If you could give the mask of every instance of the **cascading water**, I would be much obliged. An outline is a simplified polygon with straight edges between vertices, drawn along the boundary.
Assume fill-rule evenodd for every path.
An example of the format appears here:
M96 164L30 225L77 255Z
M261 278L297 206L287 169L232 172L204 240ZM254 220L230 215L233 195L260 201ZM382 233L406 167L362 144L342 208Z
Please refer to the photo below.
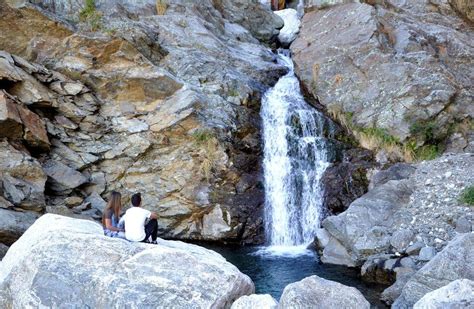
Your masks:
M300 89L300 84L294 73L293 63L287 50L279 50L279 62L288 68L289 72L279 80L275 86L266 92L262 101L261 115L263 122L264 154L265 199L265 224L267 240L271 246L291 246L306 245L314 241L315 231L319 226L323 208L323 202L321 178L328 165L329 148L328 143L324 136L324 132L331 134L331 125L322 114L305 102Z

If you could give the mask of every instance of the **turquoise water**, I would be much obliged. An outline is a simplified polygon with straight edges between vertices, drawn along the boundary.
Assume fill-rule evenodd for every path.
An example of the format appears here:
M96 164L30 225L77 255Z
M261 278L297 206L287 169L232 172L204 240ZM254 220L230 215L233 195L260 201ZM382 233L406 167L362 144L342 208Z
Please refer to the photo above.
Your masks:
M292 256L265 254L259 253L259 248L253 247L247 247L229 246L225 247L206 244L204 246L217 252L224 256L228 261L234 265L242 272L248 275L255 284L257 294L270 294L278 301L285 286L293 282L299 281L306 277L313 275L317 275L323 278L339 282L345 285L352 286L358 289L375 308L388 308L378 300L381 292L386 287L384 286L362 282L358 270L340 266L333 265L319 264L317 257L313 254L308 254Z

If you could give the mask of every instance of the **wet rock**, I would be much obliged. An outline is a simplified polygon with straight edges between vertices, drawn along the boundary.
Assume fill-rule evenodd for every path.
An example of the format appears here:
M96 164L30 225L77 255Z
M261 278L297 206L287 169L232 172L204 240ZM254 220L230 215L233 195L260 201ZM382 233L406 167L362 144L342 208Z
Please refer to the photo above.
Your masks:
M434 308L440 309L443 308L468 308L474 306L474 283L472 280L464 279L458 279L441 288L428 293L415 303L413 309Z
M330 240L330 236L325 229L321 228L316 229L315 244L317 250L322 252L323 249L328 245Z
M366 193L369 182L367 175L369 171L375 167L373 153L363 149L356 148L352 149L347 149L342 151L342 159L338 160L326 169L321 180L324 185L324 203L332 215L338 214L346 210L353 201Z
M474 253L474 233L468 233L460 235L454 239L439 253L416 273L405 285L401 294L393 304L393 308L400 308L412 306L426 294L448 284L452 281L465 278L465 279L474 280L474 270L471 266Z
M5 140L0 140L0 192L7 201L12 204L23 209L39 211L43 209L45 204L44 193L46 176L41 166L38 161L27 154L16 149Z
M344 307L351 308L370 308L370 304L358 290L352 287L349 287L336 282L324 279L317 276L310 276L298 282L293 283L286 286L280 299L279 308L307 308L311 307L336 308ZM328 295L333 295L337 297L328 297Z
M389 305L393 303L400 295L404 286L408 281L415 273L417 271L412 268L400 267L395 268L396 280L392 285L384 290L381 295L381 300Z
M238 299L232 304L231 309L243 309L252 308L271 309L275 309L278 307L278 303L271 295L267 294L262 295L258 294L251 294L253 295L243 296Z
M224 214L220 206L216 206L209 214L203 216L203 220L202 235L210 239L218 239L222 237L225 233L231 230L230 223L230 215L228 212Z
M43 168L51 184L50 187L53 190L59 192L67 191L76 188L81 185L85 183L87 180L81 173L73 169L58 161L53 160L49 160L43 164Z
M0 303L9 303L19 307L30 305L37 307L62 305L76 307L95 307L104 305L108 307L128 307L138 303L146 307L162 306L167 307L229 307L237 298L254 292L254 286L251 280L217 253L198 246L180 242L160 240L157 246L109 238L103 235L102 225L86 220L81 220L46 214L39 219L10 249L2 261L0 272ZM101 289L89 288L102 285ZM25 276L36 280L24 280ZM77 282L86 282L89 284L77 284Z
M381 254L379 255L374 255L368 258L366 262L362 265L361 270L361 275L363 280L368 282L372 282L384 284L393 284L395 281L395 270L399 264L397 259L393 259L393 255L387 254Z
M324 263L341 265L345 265L351 267L356 266L349 253L345 247L337 240L333 237L330 237L328 242L323 251L323 255L321 257L321 261Z
M36 214L29 212L22 212L10 210L2 209L0 207L0 243L10 246L12 244L34 223L38 216Z
M280 31L279 36L278 34L278 39L283 46L289 46L296 38L299 31L300 24L300 20L297 11L294 9L289 8L283 10L275 11L275 14L281 17L284 21L284 27Z
M432 247L422 247L419 253L418 259L422 261L429 261L435 257L436 253L436 249Z

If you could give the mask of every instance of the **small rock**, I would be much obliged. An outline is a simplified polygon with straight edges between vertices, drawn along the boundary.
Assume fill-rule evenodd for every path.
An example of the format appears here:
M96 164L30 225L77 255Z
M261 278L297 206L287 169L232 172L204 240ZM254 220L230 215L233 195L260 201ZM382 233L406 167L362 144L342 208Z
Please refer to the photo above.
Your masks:
M90 196L85 199L85 203L90 203L91 207L103 213L104 210L107 204L97 192L93 192Z
M64 199L64 202L67 207L74 207L80 205L83 201L84 200L80 197L76 196L72 196L70 197L66 197L68 198Z
M456 226L455 231L459 233L468 233L472 231L472 223L465 217L460 217L456 222Z
M414 260L410 257L405 257L400 260L400 264L404 267L411 268L415 268L416 266Z
M420 251L418 258L421 261L430 261L436 254L436 249L432 247L423 247Z
M397 251L402 252L406 249L413 238L414 237L414 233L410 230L400 230L395 232L392 236L390 240L390 243Z
M394 269L396 265L399 260L397 259L390 259L386 261L385 261L384 265L384 269L388 270L392 270Z
M58 192L73 189L85 183L87 180L81 173L73 169L58 161L52 160L48 160L43 166L44 171L48 176L51 183L51 189Z
M411 245L407 248L405 252L409 255L417 255L424 246L424 244L420 242L417 242L412 245Z

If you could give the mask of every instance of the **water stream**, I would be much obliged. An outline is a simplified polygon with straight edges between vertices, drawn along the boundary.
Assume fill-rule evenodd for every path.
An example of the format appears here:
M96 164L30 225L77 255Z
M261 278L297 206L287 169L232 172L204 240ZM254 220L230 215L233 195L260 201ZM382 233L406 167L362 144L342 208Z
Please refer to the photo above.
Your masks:
M266 238L269 245L275 249L291 250L303 247L314 241L315 229L319 227L320 221L324 211L323 206L323 190L320 182L323 174L328 165L329 149L327 140L323 135L331 135L332 131L331 125L323 115L305 101L301 92L299 82L294 72L293 63L286 50L280 50L279 55L279 62L287 67L289 72L278 81L275 86L266 93L262 101L261 116L263 124L264 154L265 204L265 224Z

